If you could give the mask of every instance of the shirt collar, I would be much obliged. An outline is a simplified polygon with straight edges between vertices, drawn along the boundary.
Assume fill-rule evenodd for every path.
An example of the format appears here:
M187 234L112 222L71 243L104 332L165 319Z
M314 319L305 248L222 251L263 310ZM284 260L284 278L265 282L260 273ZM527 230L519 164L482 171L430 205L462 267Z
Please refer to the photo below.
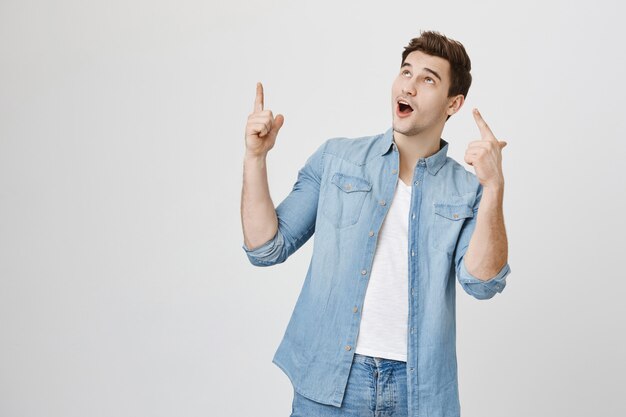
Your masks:
M425 157L426 166L430 174L435 175L438 171L445 163L447 159L448 142L441 138L440 139L440 149L434 154L426 158ZM392 148L396 146L393 139L393 129L391 126L379 140L379 147L378 151L380 155L384 155L389 152ZM424 158L420 158L422 161Z

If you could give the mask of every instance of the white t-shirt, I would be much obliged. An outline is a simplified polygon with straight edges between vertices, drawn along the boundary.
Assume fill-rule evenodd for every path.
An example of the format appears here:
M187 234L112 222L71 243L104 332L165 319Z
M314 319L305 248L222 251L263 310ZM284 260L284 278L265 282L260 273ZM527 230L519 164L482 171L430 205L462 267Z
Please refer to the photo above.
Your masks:
M362 314L355 352L360 354L402 361L406 362L407 350L408 306L408 227L412 187L406 184L398 177L394 196L379 233L378 240L362 310Z

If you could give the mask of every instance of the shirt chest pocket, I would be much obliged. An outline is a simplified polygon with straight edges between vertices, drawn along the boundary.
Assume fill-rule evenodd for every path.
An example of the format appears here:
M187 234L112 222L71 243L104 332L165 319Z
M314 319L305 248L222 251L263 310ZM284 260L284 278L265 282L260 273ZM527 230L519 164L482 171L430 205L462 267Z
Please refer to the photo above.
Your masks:
M366 197L372 188L372 184L365 178L346 174L339 172L335 172L332 176L326 193L322 211L325 217L337 228L341 228L356 224L359 220L364 202Z
M453 253L460 234L461 229L466 220L472 219L474 215L471 203L466 197L457 197L449 200L434 202L434 213L432 217L432 223L431 232L432 234L431 241L434 248L448 253Z

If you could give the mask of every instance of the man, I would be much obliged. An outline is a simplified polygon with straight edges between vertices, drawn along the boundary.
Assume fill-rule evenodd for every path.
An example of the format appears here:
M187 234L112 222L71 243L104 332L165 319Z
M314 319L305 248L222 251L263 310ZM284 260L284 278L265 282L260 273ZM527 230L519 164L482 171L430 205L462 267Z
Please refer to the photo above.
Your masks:
M423 32L404 49L400 69L392 85L392 127L383 134L359 138L335 138L325 141L305 163L290 194L275 208L269 194L265 161L285 118L263 108L263 86L258 84L254 110L247 121L242 200L243 247L252 265L268 266L283 262L315 233L312 259L290 321L273 360L289 377L294 389L292 416L359 416L387 414L424 417L460 416L456 352L455 301L455 277L466 292L478 299L488 299L504 289L510 271L502 207L504 183L501 165L501 151L507 142L498 141L477 110L472 111L482 139L469 142L464 161L475 168L475 175L447 155L448 143L440 137L446 120L461 109L471 83L469 58L462 44L436 32Z

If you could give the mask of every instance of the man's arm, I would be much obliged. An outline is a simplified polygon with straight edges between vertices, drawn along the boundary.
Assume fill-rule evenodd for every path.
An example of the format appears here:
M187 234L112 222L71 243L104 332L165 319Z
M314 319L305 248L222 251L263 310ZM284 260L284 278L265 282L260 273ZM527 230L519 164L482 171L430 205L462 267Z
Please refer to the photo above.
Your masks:
M508 244L505 229L503 211L504 180L501 163L502 158L501 152L507 143L503 141L498 141L477 109L473 109L473 115L481 134L481 140L471 142L464 159L475 168L477 176L482 188L482 193L475 230L464 258L465 268L471 275L482 280L488 280L498 273L507 264L508 250Z
M297 180L289 194L275 209L269 193L266 165L267 151L273 146L276 134L282 122L275 128L279 115L272 122L271 115L262 110L263 94L260 82L257 86L257 99L254 106L258 114L250 114L246 131L246 154L244 158L244 181L242 189L241 212L244 241L243 248L251 263L256 266L269 266L283 262L306 242L314 234L321 180L323 155L326 143L319 147L315 153L309 157L304 166L299 170ZM257 141L257 137L267 136L269 142Z
M271 110L264 110L264 97L262 84L257 82L257 88L253 111L248 117L245 134L246 148L244 159L242 194L241 199L241 217L245 246L257 247L266 242L276 234L278 221L270 194L269 189L266 166L267 154L274 145L279 130L284 122L284 118L281 114L274 118Z
M454 257L457 278L462 287L467 293L480 300L492 298L497 292L502 292L506 285L506 277L511 271L510 267L506 260L506 237L504 248L492 239L493 233L483 231L489 228L493 218L493 210L484 191L483 186L479 184L475 203L473 209L473 216L467 219L461 230ZM499 260L491 259L492 253L502 251L503 249L505 254L505 264L498 267ZM466 260L468 253L472 259L466 264ZM471 265L471 274L467 265ZM478 265L479 271L476 270L476 263ZM472 245L472 251L468 248ZM488 273L483 271L489 269Z
M477 278L486 281L498 274L507 263L508 251L508 245L504 222L502 203L503 203L503 188L498 187L494 188L483 188L481 202L478 211L475 229L464 257L465 266L468 273Z
M275 208L270 195L267 176L266 161L266 156L249 155L247 152L244 157L243 180L241 200L241 217L244 240L244 244L249 248L257 248L269 240L276 234L278 227L278 220L276 215Z
M479 184L473 217L463 226L458 244L455 258L457 277L466 292L479 299L487 299L493 297L496 292L502 292L506 284L505 278L510 272L508 261L508 244L505 229L503 211L504 180L501 163L501 152L508 142L497 140L476 108L473 115L481 133L481 139L470 143L466 152L465 161L474 167Z

